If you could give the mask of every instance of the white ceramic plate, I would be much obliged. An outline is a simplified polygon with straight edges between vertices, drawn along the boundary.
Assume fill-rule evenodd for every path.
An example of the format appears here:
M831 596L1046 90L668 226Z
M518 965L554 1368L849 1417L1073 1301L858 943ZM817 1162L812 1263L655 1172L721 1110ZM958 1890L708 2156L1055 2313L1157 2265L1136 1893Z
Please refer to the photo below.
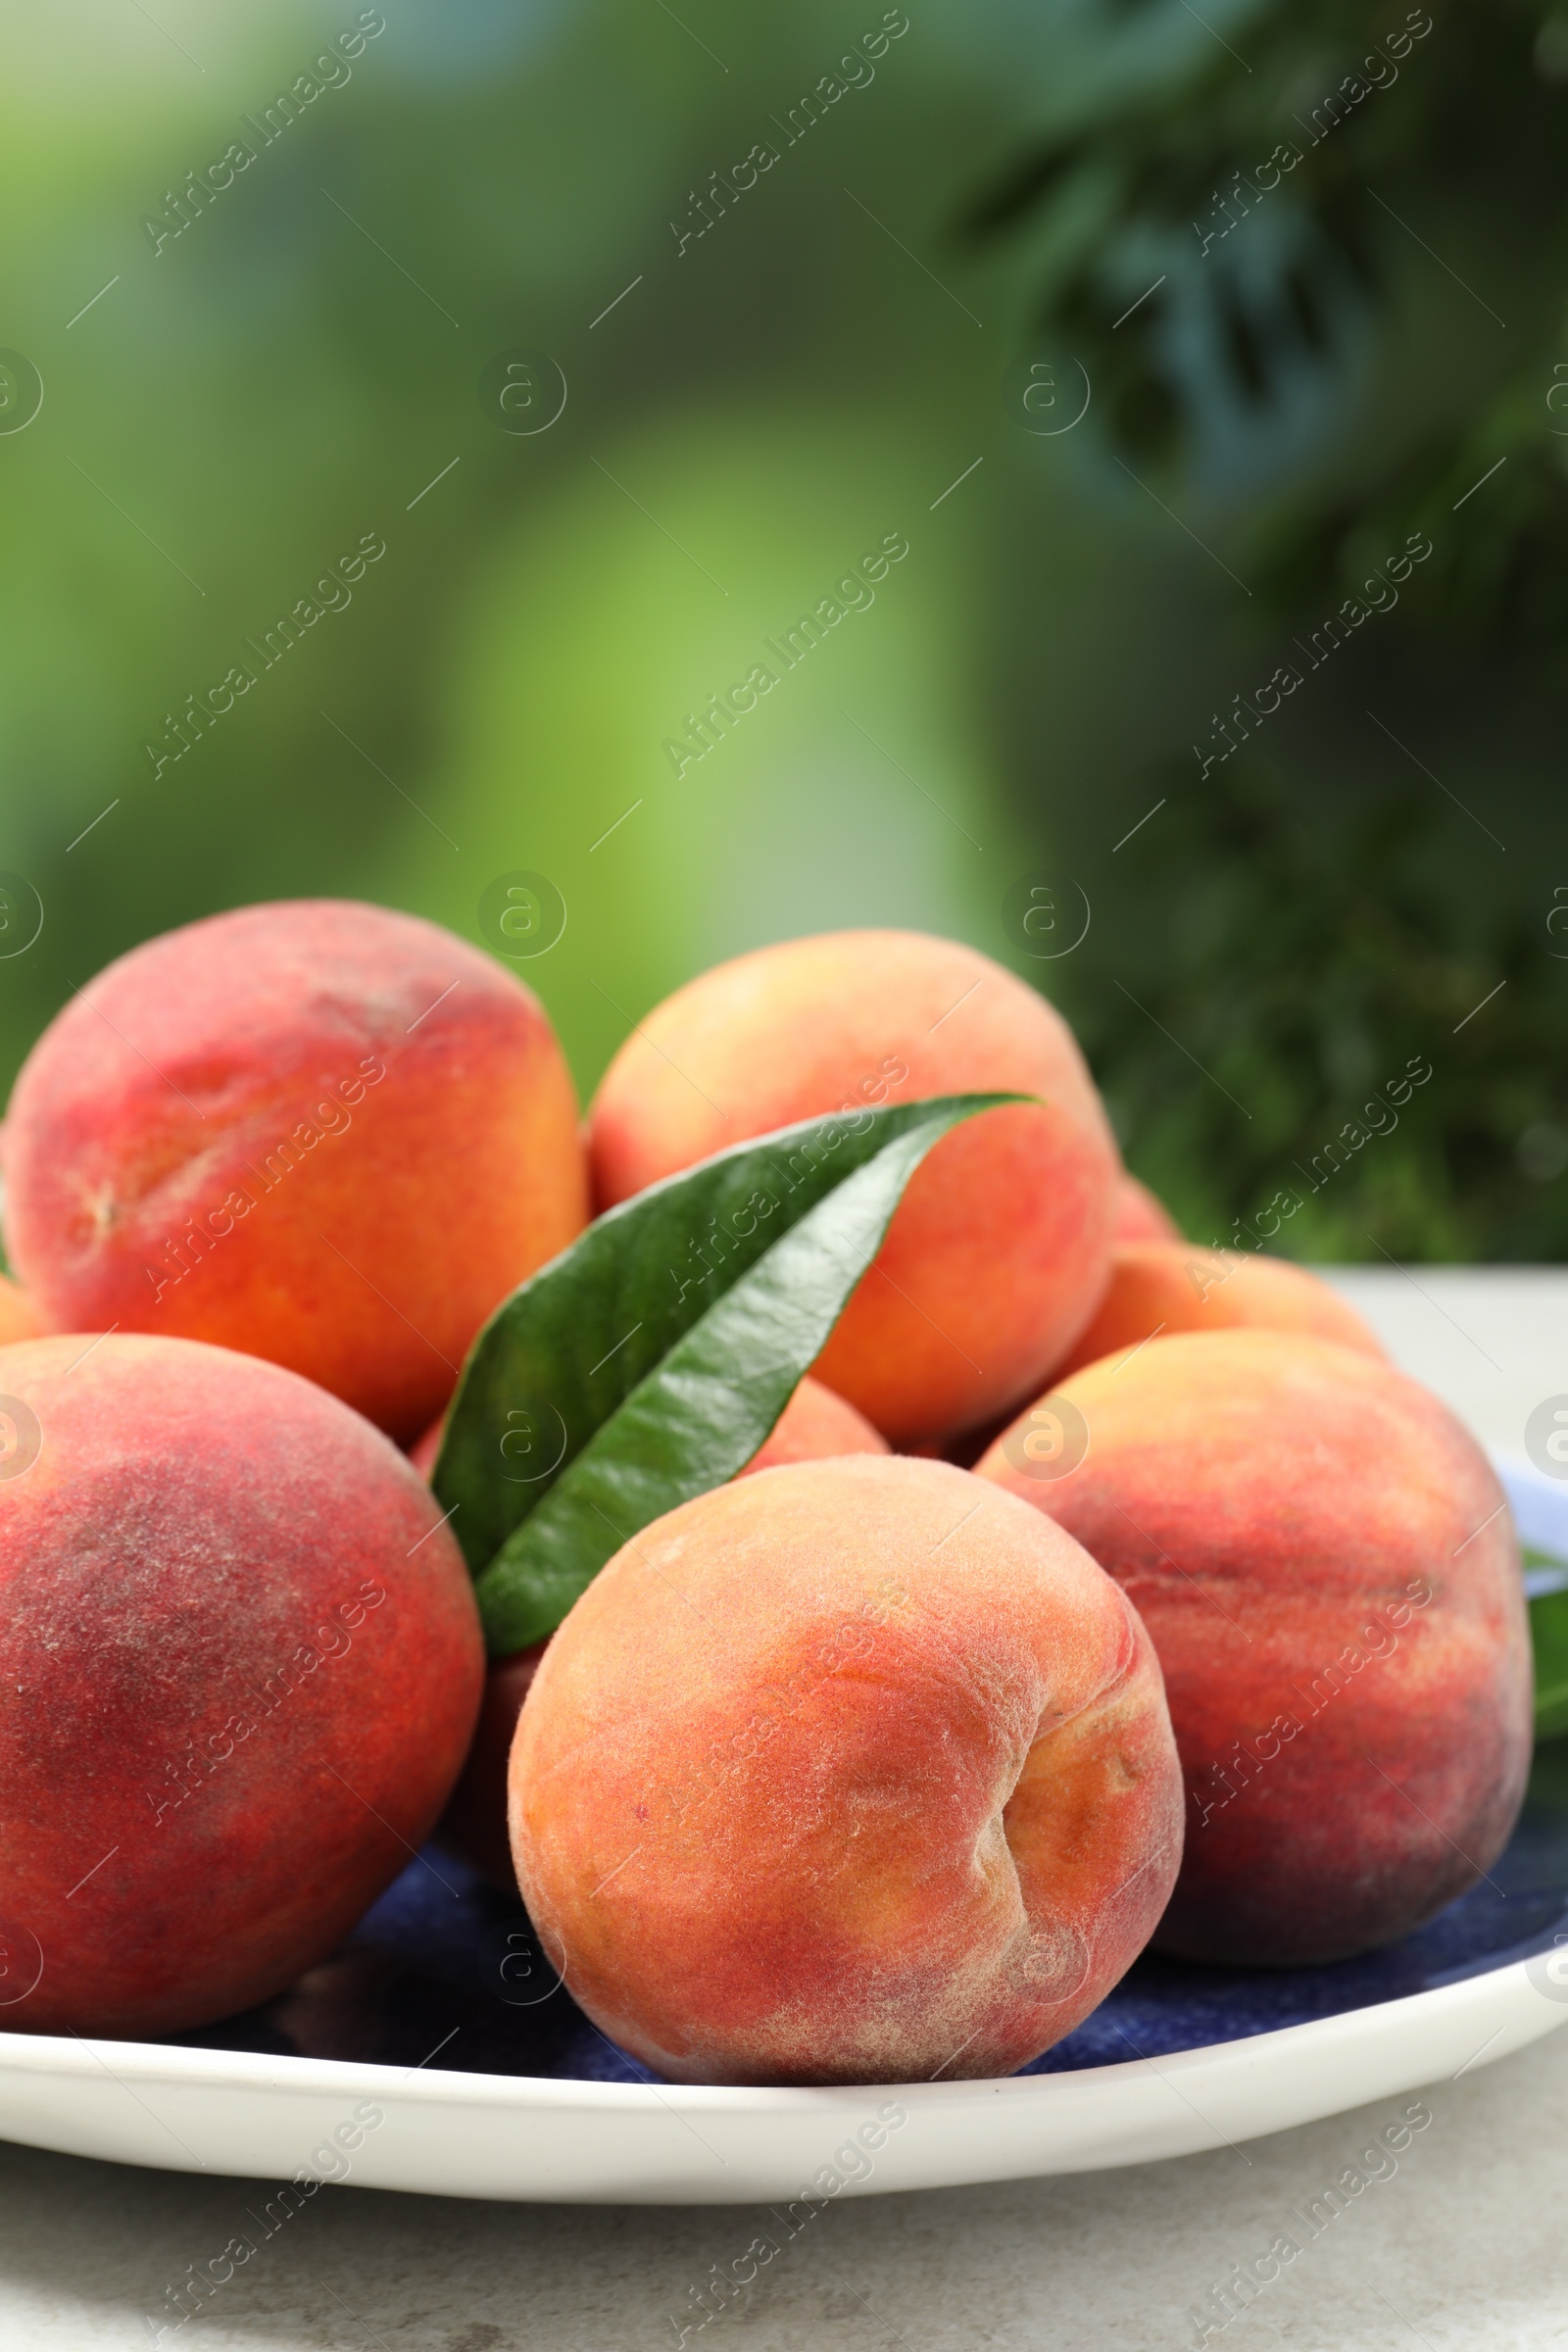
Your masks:
M1568 2005L1550 2000L1519 1962L1447 1987L1215 2046L1066 2074L900 2089L745 2090L516 2078L18 2035L0 2037L0 2108L7 2135L26 2144L167 2169L237 2174L284 2183L296 2176L449 2195L548 2201L707 2204L931 2187L1140 2163L1236 2142L1460 2074L1513 2052L1568 2019Z
M552 2044L554 2072L529 2074L471 2024L466 2044L508 2071L465 2072L431 2062L388 2064L236 2047L143 2044L0 2033L0 2132L24 2144L152 2167L248 2176L279 2184L254 2201L261 2228L326 2180L446 2195L544 2201L710 2204L929 2187L1119 2166L1238 2142L1494 2063L1568 2020L1568 1811L1529 1822L1498 1870L1514 1909L1479 1889L1396 1952L1330 1971L1261 1974L1141 1968L1049 2063L1068 2069L994 2082L813 2090L697 2088L561 2073L561 2034ZM1568 1490L1514 1465L1502 1466L1527 1540L1568 1557ZM377 1953L383 1963L414 1915L392 1906ZM469 1952L506 1936L491 1912L468 1927ZM1260 2032L1257 2021L1296 2004L1311 2014ZM1084 2063L1112 2042L1128 2049L1121 2063ZM255 2036L255 2020L236 2022L234 2040ZM529 2031L528 2010L500 2025ZM613 2071L636 2072L604 2044ZM416 1980L438 1993L450 1979Z

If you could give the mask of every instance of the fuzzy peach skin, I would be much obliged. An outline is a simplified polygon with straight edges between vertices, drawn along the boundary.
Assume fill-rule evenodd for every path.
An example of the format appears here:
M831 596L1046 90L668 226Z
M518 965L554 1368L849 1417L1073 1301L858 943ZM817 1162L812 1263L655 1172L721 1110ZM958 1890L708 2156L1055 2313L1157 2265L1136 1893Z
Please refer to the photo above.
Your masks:
M1156 1663L1137 1615L1080 1547L1024 1506L943 1462L860 1455L778 1469L714 1490L649 1526L604 1569L556 1633L524 1703L510 1767L510 1824L516 1875L532 1917L575 1997L605 2032L671 2080L720 2083L820 2083L987 2077L1011 2072L1079 2023L1136 1957L1162 1908L1179 1861L1182 1791Z
M206 1340L276 1361L315 1380L407 1443L445 1402L477 1326L509 1291L572 1239L586 1220L586 1183L571 1081L549 1021L530 991L477 951L428 922L358 903L300 902L245 907L163 936L112 964L65 1007L33 1049L16 1084L7 1130L8 1232L13 1261L52 1329L142 1331Z
M158 2036L222 2017L269 1997L328 1953L429 1831L461 1766L478 1707L484 1653L469 1576L427 1488L385 1437L322 1390L264 1361L185 1341L116 1334L46 1339L0 1349L0 1413L37 1444L9 1448L0 1478L0 1925L9 1956L0 1994L4 2030Z
M802 1380L762 1446L738 1476L746 1479L764 1470L800 1462L851 1454L889 1452L887 1442L871 1424L839 1395L808 1375Z
M1183 1238L1179 1227L1158 1198L1137 1178L1124 1171L1119 1178L1116 1197L1114 1239L1117 1244L1139 1241L1179 1241Z
M900 931L858 931L801 940L761 950L705 973L649 1013L613 1058L590 1109L590 1151L597 1202L602 1209L720 1150L803 1118L958 1092L1011 1090L1044 1099L979 1116L943 1140L912 1178L877 1260L858 1288L814 1369L898 1446L982 1424L1035 1388L1091 1313L1106 1272L1119 1159L1096 1090L1066 1024L1040 996L983 956L955 942Z
M437 1833L443 1842L496 1884L509 1888L515 1886L507 1827L507 1769L519 1711L547 1643L542 1642L490 1665L479 1718L469 1754ZM802 1380L762 1447L738 1477L792 1463L853 1453L887 1453L886 1441L846 1401L808 1376ZM433 1468L443 1427L438 1421L412 1450L411 1461L427 1479Z
M1186 1860L1155 1943L1184 1958L1244 1964L1316 1964L1364 1951L1411 1931L1475 1882L1505 1845L1521 1801L1532 1746L1532 1666L1516 1543L1498 1483L1479 1446L1437 1397L1378 1358L1309 1334L1240 1329L1155 1338L1129 1359L1104 1359L1075 1374L992 1448L977 1470L1066 1527L1121 1584L1142 1614L1160 1657L1188 1790ZM1087 1453L1062 1476L1039 1475L1076 1456L1087 1434ZM1064 1422L1078 1432L1075 1446L1056 1443Z
M42 1335L43 1326L32 1300L21 1287L0 1273L0 1347Z
M1152 1241L1119 1245L1113 1252L1109 1283L1095 1313L1053 1377L1057 1382L1097 1358L1135 1348L1157 1333L1246 1327L1307 1331L1377 1356L1385 1354L1381 1345L1355 1310L1316 1275L1284 1259L1201 1250L1188 1243Z

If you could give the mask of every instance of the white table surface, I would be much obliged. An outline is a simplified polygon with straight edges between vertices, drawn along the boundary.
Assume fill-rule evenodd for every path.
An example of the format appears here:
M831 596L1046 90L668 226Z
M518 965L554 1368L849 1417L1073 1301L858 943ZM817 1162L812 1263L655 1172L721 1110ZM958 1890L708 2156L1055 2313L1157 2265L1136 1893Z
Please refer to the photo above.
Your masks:
M1402 2103L1391 2101L1225 2151L1080 2178L839 2202L688 2347L735 2352L1063 2346L1164 2352L1198 2342L1187 2311L1289 2226L1289 2209L1315 2196ZM748 2243L747 2210L525 2208L416 2198L347 2187L322 2193L223 2290L211 2314L162 2335L163 2346L449 2352L647 2352L678 2344L669 2314L691 2315L687 2291ZM1386 2180L1375 2182L1211 2343L1292 2346L1294 2352L1410 2352L1410 2347L1568 2347L1568 2034L1557 2034L1511 2059L1427 2090L1432 2119ZM116 2167L0 2144L0 2352L148 2346L167 2286L225 2244L258 2184ZM1488 1444L1520 1455L1529 1410L1568 1386L1568 1270L1386 1269L1334 1274L1399 1361L1444 1396Z

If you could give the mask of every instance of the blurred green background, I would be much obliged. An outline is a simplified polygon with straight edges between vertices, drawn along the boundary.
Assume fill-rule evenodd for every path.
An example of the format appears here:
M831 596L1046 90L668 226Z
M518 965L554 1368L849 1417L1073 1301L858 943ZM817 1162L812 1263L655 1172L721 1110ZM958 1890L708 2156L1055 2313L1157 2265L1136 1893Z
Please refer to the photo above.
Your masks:
M1433 382L1492 383L1492 331L1411 248L1399 278L1348 290L1338 357L1303 348L1273 400L1244 415L1216 377L1207 439L1182 471L1107 440L1051 287L1065 243L1060 207L1002 238L964 226L987 186L1050 125L1093 126L1162 87L1176 106L1212 34L1185 9L1078 1L743 11L709 0L386 0L385 10L83 0L8 17L0 35L6 243L0 316L1 869L44 907L39 937L0 959L0 1046L7 1080L53 1010L111 956L171 924L274 895L364 895L428 914L477 941L486 885L518 868L548 875L568 908L559 944L519 967L556 1018L585 1094L634 1017L706 963L767 940L855 923L909 924L964 936L1040 984L1078 1024L1133 1164L1205 1242L1248 1220L1413 1056L1434 1073L1389 1131L1358 1147L1274 1244L1314 1257L1568 1255L1568 1118L1562 1068L1568 882L1560 676L1548 630L1521 653L1462 622L1446 556L1344 646L1234 759L1202 771L1217 714L1263 682L1342 592L1248 582L1248 532L1343 454L1392 464ZM710 755L677 774L663 745L891 533L909 553ZM1535 340L1545 430L1556 234L1523 238L1480 213L1440 229ZM487 366L516 350L547 354L566 382L565 410L537 434L504 430ZM1037 879L1092 920L1072 952L1042 960L1006 909ZM253 650L367 534L386 550L270 663ZM257 680L174 759L179 713L243 662ZM1481 18L1456 8L1437 27L1460 69ZM361 25L359 53L316 72L326 39ZM735 175L760 142L777 158L744 190ZM232 140L255 158L219 188ZM1211 18L1244 46L1245 9Z

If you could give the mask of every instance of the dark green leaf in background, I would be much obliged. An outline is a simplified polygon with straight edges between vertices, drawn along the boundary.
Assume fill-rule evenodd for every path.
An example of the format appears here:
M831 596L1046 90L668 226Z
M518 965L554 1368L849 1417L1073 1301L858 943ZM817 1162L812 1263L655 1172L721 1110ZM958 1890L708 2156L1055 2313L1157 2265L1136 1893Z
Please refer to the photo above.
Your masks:
M1553 1740L1568 1732L1568 1582L1564 1589L1536 1595L1528 1603L1535 1666L1535 1719L1537 1740ZM1526 1570L1545 1568L1568 1572L1564 1562L1527 1546L1523 1553Z
M1018 1097L977 1094L808 1122L737 1148L650 1189L608 1214L503 1304L478 1338L464 1371L432 1482L475 1572L491 1653L508 1655L549 1633L620 1543L675 1504L729 1479L759 1450L875 1252L909 1176L935 1143L960 1120Z
M1430 7L1368 8L1362 0L1260 0L1226 19L1224 35L1181 0L1182 42L1163 48L1178 13L1164 0L1137 9L1090 2L1077 16L1099 24L1105 69L1075 97L1040 104L1036 133L990 170L961 214L965 235L986 245L1026 225L1035 229L1047 348L1069 350L1094 382L1096 415L1136 468L1166 459L1177 483L1212 479L1216 452L1272 415L1277 464L1236 557L1250 593L1296 611L1356 595L1371 566L1415 529L1430 533L1436 557L1422 583L1426 626L1455 622L1469 658L1482 640L1544 666L1555 660L1568 611L1568 466L1556 364L1565 347L1560 269L1534 270L1532 255L1560 256L1565 225L1561 148L1568 122L1568 15L1548 0L1431 0ZM1469 308L1479 334L1435 325L1434 295ZM1314 381L1319 433L1307 448L1292 432ZM1508 462L1489 499L1452 521L1471 486ZM1508 244L1502 222L1530 221L1530 244ZM1433 366L1431 353L1463 342L1464 361Z

